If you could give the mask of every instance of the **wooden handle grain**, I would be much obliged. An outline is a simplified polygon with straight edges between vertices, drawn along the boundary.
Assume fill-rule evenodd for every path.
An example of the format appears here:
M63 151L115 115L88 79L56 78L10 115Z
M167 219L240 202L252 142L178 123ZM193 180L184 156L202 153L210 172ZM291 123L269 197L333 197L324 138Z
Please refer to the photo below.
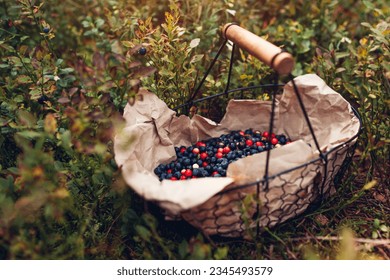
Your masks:
M223 28L223 33L226 39L230 40L241 48L245 50L252 55L272 68L280 74L285 75L290 74L293 69L294 65L294 60L291 54L286 52L282 52L282 49L265 40L260 37L241 27L237 25L233 24L226 24Z

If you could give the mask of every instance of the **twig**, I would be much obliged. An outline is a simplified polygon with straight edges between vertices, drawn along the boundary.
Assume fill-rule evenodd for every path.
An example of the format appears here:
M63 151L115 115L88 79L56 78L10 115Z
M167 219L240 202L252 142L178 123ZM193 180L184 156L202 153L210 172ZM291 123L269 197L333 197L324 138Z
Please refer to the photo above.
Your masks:
M339 237L335 236L334 237L330 236L315 236L311 237L293 238L292 238L289 240L296 241L300 241L315 240L334 241L339 241L343 240L343 237ZM374 246L379 246L381 245L390 246L390 240L386 239L387 240L375 240L363 238L355 238L353 239L355 242L362 243L367 243Z
M375 248L381 253L381 255L385 258L383 259L390 260L389 254L388 256L386 253L382 248L378 247L379 248Z

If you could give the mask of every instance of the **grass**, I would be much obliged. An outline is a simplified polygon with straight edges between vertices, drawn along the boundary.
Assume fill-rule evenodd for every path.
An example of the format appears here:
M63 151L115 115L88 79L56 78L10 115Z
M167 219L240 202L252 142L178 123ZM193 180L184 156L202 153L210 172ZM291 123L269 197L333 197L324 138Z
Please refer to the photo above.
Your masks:
M166 0L162 1L84 0L69 1L39 0L0 1L0 259L294 259L389 258L389 146L390 140L389 106L390 78L389 8L386 1L352 1L322 0L314 1L214 1L206 0L180 1ZM318 207L303 215L271 229L266 229L253 242L205 236L183 221L166 221L161 209L137 196L125 183L114 160L113 137L123 124L122 114L125 104L137 102L136 93L141 85L152 91L173 107L179 105L191 95L222 40L218 29L228 22L235 22L283 47L297 59L293 74L316 73L357 108L364 122L353 163L335 194ZM270 82L274 76L269 68L246 53L238 51L230 88ZM219 92L225 87L231 51L227 47L206 81L200 95L205 96ZM143 56L138 51L142 45L148 51Z

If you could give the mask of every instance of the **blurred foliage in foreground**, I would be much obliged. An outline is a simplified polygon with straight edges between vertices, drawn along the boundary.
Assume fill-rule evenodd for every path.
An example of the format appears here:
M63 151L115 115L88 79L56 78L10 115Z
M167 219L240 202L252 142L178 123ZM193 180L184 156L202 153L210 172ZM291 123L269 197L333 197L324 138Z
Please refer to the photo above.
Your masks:
M283 47L295 56L297 63L294 75L316 72L358 108L363 120L364 131L359 141L360 166L366 166L367 182L374 178L386 186L389 148L389 120L388 115L390 84L389 8L384 1L343 1L327 0L309 1L197 0L193 1L55 0L0 0L0 259L111 259L134 258L209 259L263 257L245 252L235 252L227 246L215 246L196 233L181 234L160 224L154 215L148 214L142 201L125 186L113 159L112 140L122 121L120 116L126 103L135 101L135 95L141 83L173 107L181 104L188 99L221 42L219 27L233 21ZM233 69L232 87L249 85L269 81L272 77L272 71L241 50ZM227 48L207 81L201 94L206 95L220 92L226 83L226 74L231 50ZM385 231L374 230L386 237L388 221L383 218L377 222ZM281 253L276 258L289 257Z

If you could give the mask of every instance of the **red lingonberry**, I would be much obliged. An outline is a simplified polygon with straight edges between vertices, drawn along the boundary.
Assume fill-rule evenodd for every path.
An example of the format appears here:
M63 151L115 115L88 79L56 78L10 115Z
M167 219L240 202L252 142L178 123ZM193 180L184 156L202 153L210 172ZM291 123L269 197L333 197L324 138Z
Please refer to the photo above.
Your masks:
M252 146L253 145L253 141L251 139L247 139L246 142L245 142L247 146Z
M206 144L204 142L200 141L199 140L196 144L197 147L206 147Z
M191 169L187 169L184 174L186 177L191 177L192 175L192 170Z
M200 154L200 158L203 160L205 160L208 156L209 155L205 152L204 152Z
M257 146L264 146L264 143L260 141L258 141L254 144Z

